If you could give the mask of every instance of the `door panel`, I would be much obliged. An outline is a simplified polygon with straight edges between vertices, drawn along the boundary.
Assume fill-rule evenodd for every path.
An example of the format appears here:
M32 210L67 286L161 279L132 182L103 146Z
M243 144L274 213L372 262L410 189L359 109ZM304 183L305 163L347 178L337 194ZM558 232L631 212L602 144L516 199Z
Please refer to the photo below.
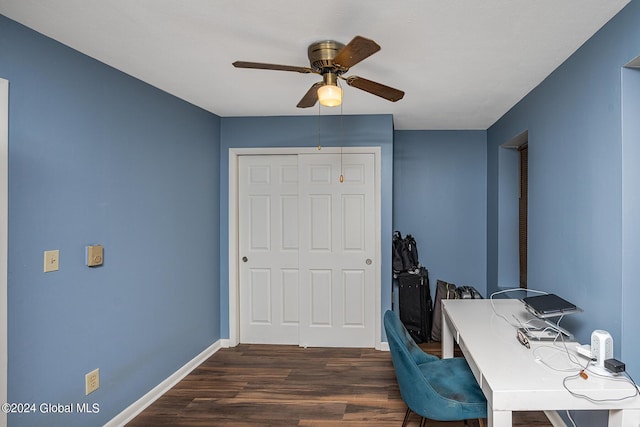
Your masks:
M281 272L282 294L282 320L283 324L297 327L299 319L298 309L299 305L299 294L298 290L299 286L299 277L297 269L282 269Z
M297 195L281 195L281 213L282 211L280 229L282 233L282 246L283 250L294 251L298 251L298 199Z
M298 344L299 303L298 280L298 175L297 156L293 155L277 156L239 156L239 237L239 253L241 261L239 267L240 335L241 343Z
M375 245L374 154L305 154L299 156L300 179L299 202L300 236L300 345L307 346L373 347L375 343L374 331L375 279ZM341 164L345 182L339 182Z
M250 219L248 233L249 231L249 249L252 251L269 251L271 242L270 231L271 233L271 208L270 210L271 195L250 195L249 198L250 213L249 218Z
M310 324L317 327L327 327L331 326L332 320L332 277L333 275L331 270L309 270L311 297L310 303L311 308Z
M250 284L249 282L250 291L249 300L250 304L251 316L250 320L252 324L271 324L271 279L270 281L271 271L267 269L252 269L249 271L250 275Z
M344 304L344 326L352 326L365 327L365 311L364 302L366 299L366 290L365 275L362 271L352 270L345 270L343 274L344 291L343 300L354 303Z
M320 253L330 253L331 251L332 210L332 199L330 195L309 195L310 222L309 225L311 233L311 239L309 249L312 255Z
M364 215L364 207L365 201L363 195L342 195L342 222L343 228L342 233L344 251L364 251L365 247L364 234L365 230Z

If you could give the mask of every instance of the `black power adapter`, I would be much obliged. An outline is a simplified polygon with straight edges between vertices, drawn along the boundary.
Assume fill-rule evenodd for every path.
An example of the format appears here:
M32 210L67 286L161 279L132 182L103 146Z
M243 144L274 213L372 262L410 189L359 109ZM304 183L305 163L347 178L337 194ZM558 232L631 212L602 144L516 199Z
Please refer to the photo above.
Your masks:
M604 362L604 368L613 373L619 373L624 372L626 368L624 363L612 358L613 359L606 359Z

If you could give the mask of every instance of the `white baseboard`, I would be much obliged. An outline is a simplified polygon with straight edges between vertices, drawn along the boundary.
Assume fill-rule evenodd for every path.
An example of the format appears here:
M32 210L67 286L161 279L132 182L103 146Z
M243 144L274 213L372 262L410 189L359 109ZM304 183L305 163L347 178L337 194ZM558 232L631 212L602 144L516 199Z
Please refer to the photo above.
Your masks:
M106 427L116 427L123 426L134 418L174 386L192 371L220 349L228 347L229 339L220 339L207 348L186 364L139 399L104 425Z
M378 350L383 351L390 351L389 344L388 342L384 341L385 342L380 342L380 347L376 349Z

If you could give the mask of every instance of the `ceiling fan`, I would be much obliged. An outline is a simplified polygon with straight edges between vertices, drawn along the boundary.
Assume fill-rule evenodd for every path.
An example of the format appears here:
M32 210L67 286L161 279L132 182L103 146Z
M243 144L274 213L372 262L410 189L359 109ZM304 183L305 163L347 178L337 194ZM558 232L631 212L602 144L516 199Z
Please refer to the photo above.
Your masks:
M310 63L310 67L303 67L253 62L237 61L232 64L237 68L244 68L273 70L320 74L323 80L312 85L296 106L300 108L306 108L314 106L319 99L322 105L331 106L340 105L342 91L338 84L338 78L342 79L350 86L360 89L388 100L394 102L403 98L405 92L358 76L344 76L350 68L380 50L380 46L374 41L357 35L347 45L331 40L315 42L308 47L308 56Z

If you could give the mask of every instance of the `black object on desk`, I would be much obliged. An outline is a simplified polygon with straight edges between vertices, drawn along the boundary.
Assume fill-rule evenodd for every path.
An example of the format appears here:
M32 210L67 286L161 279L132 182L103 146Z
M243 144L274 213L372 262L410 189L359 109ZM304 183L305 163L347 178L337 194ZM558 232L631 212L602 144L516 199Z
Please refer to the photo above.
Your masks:
M569 302L554 294L543 294L545 295L540 295L522 298L522 300L529 309L540 315L545 316L555 314L560 315L567 311L572 311L577 309L576 305Z

